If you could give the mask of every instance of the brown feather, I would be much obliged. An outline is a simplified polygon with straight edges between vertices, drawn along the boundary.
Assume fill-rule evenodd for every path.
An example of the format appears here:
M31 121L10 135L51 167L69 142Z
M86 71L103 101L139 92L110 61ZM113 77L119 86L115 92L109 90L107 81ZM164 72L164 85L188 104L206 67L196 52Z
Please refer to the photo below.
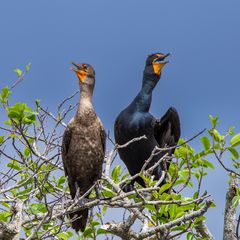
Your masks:
M75 198L78 186L80 195L85 194L100 177L101 179L103 159L104 161L106 135L104 129L100 120L97 116L91 102L91 97L94 85L94 81L92 85L82 87L80 83L80 90L81 96L77 113L70 121L63 135L62 150L62 156L65 173L68 179L68 182L72 199ZM87 222L88 214L88 209L87 209L70 214L70 219L78 218L72 222L72 227L77 231L84 231Z

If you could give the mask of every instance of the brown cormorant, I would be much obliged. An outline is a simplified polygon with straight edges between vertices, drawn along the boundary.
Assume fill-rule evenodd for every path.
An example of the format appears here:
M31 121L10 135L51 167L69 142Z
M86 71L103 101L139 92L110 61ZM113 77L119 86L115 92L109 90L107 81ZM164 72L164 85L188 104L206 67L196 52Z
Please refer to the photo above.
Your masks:
M62 156L65 173L67 177L71 196L74 200L78 191L81 196L88 191L97 179L101 178L103 159L104 161L106 135L102 124L94 110L92 102L92 97L95 81L95 72L92 66L88 64L72 64L77 68L70 68L76 73L79 80L80 90L80 99L78 109L75 116L70 121L63 135L62 150ZM77 231L84 231L88 217L88 208L71 214L69 215L72 220L72 227Z
M155 146L162 148L167 146L171 147L176 145L180 136L180 122L178 114L175 108L170 107L161 119L157 119L148 112L151 104L152 92L160 78L162 69L168 62L164 60L169 54L156 53L148 56L143 76L142 88L138 94L128 107L123 110L118 116L115 122L114 133L116 143L122 145L135 138L145 135L148 139L143 139L132 143L124 148L119 148L118 152L121 158L127 167L129 172L132 176L140 172L145 162L150 156ZM159 180L162 174L162 170L169 167L169 163L161 164L153 171L154 179ZM159 154L154 156L153 158L146 168L147 169L152 166L167 152L163 151ZM144 187L145 187L145 183L141 177L138 177L134 180ZM125 187L123 191L130 191L133 187L134 181ZM174 148L168 151L169 156L174 153Z

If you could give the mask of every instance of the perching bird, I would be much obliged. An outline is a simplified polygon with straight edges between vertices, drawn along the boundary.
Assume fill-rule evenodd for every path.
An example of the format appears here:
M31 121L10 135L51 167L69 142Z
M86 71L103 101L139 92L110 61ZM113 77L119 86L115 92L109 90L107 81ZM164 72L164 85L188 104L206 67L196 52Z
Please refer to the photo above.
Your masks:
M92 102L92 97L95 81L95 72L92 66L88 64L73 64L76 68L71 68L76 74L79 80L80 90L80 99L78 109L75 116L70 121L63 135L62 150L62 156L65 173L67 177L71 196L73 200L78 192L81 196L88 191L101 176L102 172L102 166L104 158L106 135L101 121L96 114ZM72 227L77 231L81 230L83 232L86 226L88 215L88 208L71 214L69 215L72 220Z
M161 147L162 148L167 146L171 147L176 145L180 137L180 122L178 114L175 108L170 107L161 119L157 119L149 113L152 97L152 92L160 78L163 67L169 62L164 60L169 54L156 53L148 56L143 76L142 88L130 105L119 114L115 122L114 133L116 143L121 145L126 143L135 138L145 135L148 138L131 143L127 147L118 149L118 152L121 158L127 167L129 172L132 176L140 172L145 162L150 156L155 146ZM154 179L159 180L162 174L162 171L169 167L169 163L161 164L153 171ZM166 152L166 151L154 156L146 168L147 169L155 164ZM144 187L145 187L145 183L141 177L138 177L134 180ZM125 187L123 191L128 191L132 190L134 181ZM168 151L169 156L174 153L174 148Z

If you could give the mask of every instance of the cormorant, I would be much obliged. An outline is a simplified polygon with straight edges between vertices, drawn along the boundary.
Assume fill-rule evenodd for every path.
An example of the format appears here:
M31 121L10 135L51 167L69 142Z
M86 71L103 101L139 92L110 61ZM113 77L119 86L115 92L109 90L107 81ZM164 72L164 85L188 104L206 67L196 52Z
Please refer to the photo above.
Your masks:
M178 114L175 108L170 107L161 119L157 119L149 113L152 97L152 92L160 78L162 68L169 62L164 59L171 54L156 53L148 56L143 76L142 88L130 105L121 112L116 119L114 128L115 142L121 145L126 143L135 138L145 135L148 139L143 139L132 143L124 148L119 148L118 152L121 158L127 167L129 172L132 176L140 172L145 162L150 156L155 146L162 148L167 146L171 147L176 145L180 137L180 122ZM169 163L161 164L153 171L154 179L159 180L162 174L162 170L169 167ZM153 158L146 168L147 169L152 166L167 152L163 150L161 153L153 157ZM141 177L138 177L134 180L144 187L145 187L145 183ZM123 188L124 191L128 191L132 190L134 181ZM175 149L174 148L168 151L169 156L173 154Z
M69 122L63 136L62 149L62 156L65 173L67 177L71 196L74 199L79 188L79 194L82 195L88 191L93 186L94 182L100 178L102 173L102 166L104 158L106 135L101 121L95 113L92 103L92 97L95 81L95 72L92 66L88 64L72 64L77 68L70 68L76 73L79 80L80 90L80 99L78 109L75 116ZM86 226L88 215L88 209L86 209L69 214L72 221L72 227L77 231L81 230L83 232Z

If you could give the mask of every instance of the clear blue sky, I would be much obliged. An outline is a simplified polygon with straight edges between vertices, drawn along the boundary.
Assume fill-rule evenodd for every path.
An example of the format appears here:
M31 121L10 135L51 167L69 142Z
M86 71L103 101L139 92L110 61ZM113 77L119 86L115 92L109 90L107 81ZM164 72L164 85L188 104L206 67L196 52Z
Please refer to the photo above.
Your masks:
M239 131L240 115L239 100L240 78L239 58L240 54L240 2L236 0L203 0L199 1L185 0L166 1L158 0L147 1L139 0L124 1L98 0L81 1L77 0L43 0L35 1L31 0L13 1L9 0L0 2L0 88L15 80L15 74L11 71L16 67L22 68L31 60L32 68L24 83L16 89L13 100L27 101L31 106L37 97L53 111L62 98L72 94L78 87L76 77L69 69L71 61L91 63L95 68L97 76L94 98L94 105L106 128L112 133L114 120L118 113L133 99L140 87L145 59L148 54L159 51L172 53L169 64L165 68L158 86L155 90L151 110L155 116L161 116L171 104L177 108L181 117L182 129L182 138L189 138L205 127L210 127L208 114L219 115L222 130L231 125L235 125ZM209 225L216 238L220 239L222 235L222 221L224 196L227 184L227 178L223 178L223 173L218 168L215 172L211 171L206 186L218 204L217 209L209 211Z

